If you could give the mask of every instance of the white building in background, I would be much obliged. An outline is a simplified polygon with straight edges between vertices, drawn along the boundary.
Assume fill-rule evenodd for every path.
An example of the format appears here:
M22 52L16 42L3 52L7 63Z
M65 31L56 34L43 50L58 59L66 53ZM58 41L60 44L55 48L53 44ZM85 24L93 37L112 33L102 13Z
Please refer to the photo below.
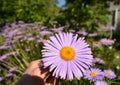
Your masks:
M112 22L110 22L112 26L114 26L116 29L120 23L120 4L118 5L113 5L115 4L111 2L110 5L109 11L110 10L112 14L111 18L110 16L110 21Z
M115 30L113 32L114 37L119 40L120 40L120 4L117 5L113 5L115 4L111 2L110 5L109 11L110 10L112 14L112 16L110 18L110 23L107 24L110 25L111 25L115 27Z

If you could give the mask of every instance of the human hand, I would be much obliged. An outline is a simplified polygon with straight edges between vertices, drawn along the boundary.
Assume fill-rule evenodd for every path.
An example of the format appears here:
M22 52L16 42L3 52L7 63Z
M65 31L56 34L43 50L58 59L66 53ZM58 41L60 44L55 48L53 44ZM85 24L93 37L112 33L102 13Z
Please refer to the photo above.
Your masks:
M24 74L21 79L20 79L16 85L56 85L56 78L55 78L49 75L51 74L48 72L48 68L44 69L42 66L41 60L35 60L37 61L32 61L24 73Z

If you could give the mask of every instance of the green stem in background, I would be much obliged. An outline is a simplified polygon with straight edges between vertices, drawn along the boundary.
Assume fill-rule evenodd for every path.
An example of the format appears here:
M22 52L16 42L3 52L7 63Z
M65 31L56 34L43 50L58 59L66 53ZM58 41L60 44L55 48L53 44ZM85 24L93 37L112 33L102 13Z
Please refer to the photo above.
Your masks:
M25 53L22 49L21 47L20 50L21 48L20 52L22 56L21 60L22 60L23 63L24 61L25 66L28 66L28 62L26 62L26 58ZM20 43L18 41L17 45L20 47Z
M110 34L110 39L112 39L113 35L113 31L111 29Z
M15 59L20 65L22 68L22 69L26 69L25 68L22 63L16 55L13 55ZM14 51L10 45L10 50L13 52ZM18 49L17 51L15 47L15 51L18 52Z
M26 58L25 53L25 52L21 50L21 53L22 57L24 57L24 58L21 58L25 65L25 66L29 66L27 65L30 63L26 62L25 58Z
M7 69L9 70L10 68L15 67L9 63L5 61L2 62L0 62L0 65L2 65ZM21 74L23 74L23 72L19 69L18 71L18 69L15 71Z

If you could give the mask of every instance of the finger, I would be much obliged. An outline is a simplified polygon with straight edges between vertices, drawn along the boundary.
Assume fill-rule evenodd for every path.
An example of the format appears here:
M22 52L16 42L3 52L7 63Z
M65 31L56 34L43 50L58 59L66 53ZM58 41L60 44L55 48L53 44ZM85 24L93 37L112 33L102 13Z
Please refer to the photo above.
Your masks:
M43 79L46 80L50 75L49 68L46 68L40 67L40 73Z
M42 65L42 64L41 60L34 60L36 61L32 61L29 65L29 69L30 68L34 69L35 68L43 66Z
M36 61L32 61L29 65L25 72L23 73L26 74L26 73L29 74L31 73L33 69L41 67L42 63L41 64L41 60L34 60Z
M57 81L57 79L55 77L51 76L49 77L48 77L46 81L46 85L56 85Z
M46 78L50 75L49 71L45 69L46 70L38 68L34 68L31 72L30 75L35 76L37 76L45 80L46 80Z

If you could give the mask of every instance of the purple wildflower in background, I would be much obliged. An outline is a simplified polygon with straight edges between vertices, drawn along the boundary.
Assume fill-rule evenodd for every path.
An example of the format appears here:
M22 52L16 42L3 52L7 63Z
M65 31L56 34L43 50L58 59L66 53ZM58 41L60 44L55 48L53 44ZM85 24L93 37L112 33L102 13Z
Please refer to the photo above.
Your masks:
M13 74L12 73L8 73L4 76L8 78L13 76Z
M74 33L75 31L76 30L70 29L69 32Z
M8 32L8 36L9 38L13 38L17 33L18 31L19 33L20 29L13 29Z
M20 53L16 52L12 52L5 54L1 56L0 57L0 61L2 61L8 58L9 56L14 55L18 55Z
M35 22L39 25L42 25L44 23L42 22Z
M90 80L90 82L94 81L93 82L100 80L102 80L104 78L104 74L100 69L96 68L90 68L92 69L88 69L86 72L85 74L84 72L84 78Z
M52 25L58 24L58 22L57 21L53 21L49 23Z
M18 21L18 24L25 24L25 22L23 21Z
M19 53L15 51L12 52L6 54L9 56L12 55L18 55Z
M112 70L105 70L104 73L105 73L105 77L107 77L109 79L113 79L117 76L115 74Z
M114 44L114 40L106 39L108 38L104 38L100 40L101 44L107 46Z
M93 61L93 63L101 64L105 64L104 60L103 60L99 58L94 58Z
M33 35L30 33L25 36L30 37Z
M99 34L95 33L90 33L92 34L88 34L88 37L95 37Z
M32 23L28 23L30 24L26 24L26 25L28 29L32 29L34 26L34 24Z
M0 77L0 83L3 79L3 77Z
M108 85L108 83L104 81L96 81L94 85Z
M36 40L36 42L40 42L39 43L43 41L41 39L37 39L39 40Z
M34 41L36 39L34 37L30 37L26 39L29 41Z
M85 31L79 30L81 31L76 32L81 35L86 36L89 34Z
M7 56L9 55L5 54L1 56L0 57L0 61L3 61L9 57Z
M44 31L40 31L39 33L41 36L48 35L52 34L52 32L45 30Z
M15 67L11 67L13 68L10 68L8 72L11 73L16 71L18 69Z
M4 32L3 31L2 35L5 39L6 38L8 37L6 33Z
M93 42L93 47L101 48L100 47L102 46L100 42Z
M4 45L2 45L1 47L0 45L0 50L8 49L8 46Z
M59 76L61 79L65 79L72 80L74 76L78 79L80 79L83 75L83 74L86 70L87 69L91 66L91 64L93 57L91 54L92 54L91 49L87 46L90 46L85 42L84 38L78 38L78 35L73 35L73 33L58 33L60 34L55 34L55 36L51 36L49 41L48 39L47 42L44 43L44 50L42 50L42 57L43 57L42 59L44 67L45 68L50 67L49 71L52 72L53 72L52 75L58 78Z
M36 35L36 39L38 39L42 37L40 35Z
M100 28L103 29L101 30L108 31L115 30L115 27L111 26L107 26L107 27L104 26Z
M16 29L14 28L18 28L18 24L17 26L16 22L14 22L11 24L11 28Z
M20 31L16 33L18 34L16 35L20 35L19 36L21 35L22 36L26 33L24 31Z
M64 27L54 28L50 30L57 33L62 32L63 32L63 31L65 27L63 26Z
M25 50L26 52L30 52L32 50L30 48L26 48Z
M6 38L5 42L3 44L6 46L13 45L13 43L12 39L8 38Z
M44 43L48 40L41 38L37 40L37 42L41 42Z
M19 40L24 38L24 36L22 35L18 35L20 36L15 36L14 39L16 42Z
M42 28L41 26L41 32L43 30L47 30L49 28L47 26L43 26Z

